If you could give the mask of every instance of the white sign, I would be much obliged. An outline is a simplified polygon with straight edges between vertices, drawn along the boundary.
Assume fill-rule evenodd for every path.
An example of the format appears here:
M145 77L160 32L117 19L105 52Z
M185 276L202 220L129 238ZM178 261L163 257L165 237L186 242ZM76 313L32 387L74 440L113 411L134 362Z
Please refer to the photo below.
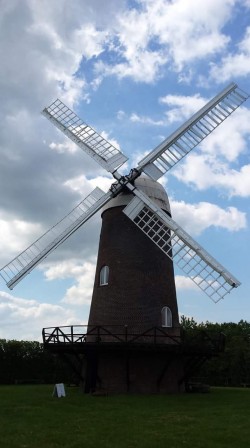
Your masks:
M64 384L62 383L57 383L59 384L55 384L53 394L53 398L54 396L59 398L61 397L65 397L66 396Z

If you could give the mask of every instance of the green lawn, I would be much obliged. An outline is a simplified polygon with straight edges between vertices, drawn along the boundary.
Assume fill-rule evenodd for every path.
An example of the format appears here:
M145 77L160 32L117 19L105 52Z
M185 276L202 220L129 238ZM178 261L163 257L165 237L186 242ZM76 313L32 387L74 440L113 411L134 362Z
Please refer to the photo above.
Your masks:
M45 386L0 386L0 447L5 448L81 448L162 448L209 448L237 448L249 446L250 430L250 390L244 389L215 388L208 394L191 394L156 396L119 396L95 397L81 394L77 388L66 388L67 398L52 398L53 386Z

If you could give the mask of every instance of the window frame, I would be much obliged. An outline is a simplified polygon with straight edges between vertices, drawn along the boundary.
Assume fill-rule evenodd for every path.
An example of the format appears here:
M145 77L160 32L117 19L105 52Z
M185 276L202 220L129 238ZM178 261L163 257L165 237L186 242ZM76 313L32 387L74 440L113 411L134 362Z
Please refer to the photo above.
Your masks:
M107 286L109 281L109 266L105 265L101 268L99 276L99 286Z
M163 327L168 328L172 328L173 326L172 312L170 308L168 306L164 306L161 311L162 328Z

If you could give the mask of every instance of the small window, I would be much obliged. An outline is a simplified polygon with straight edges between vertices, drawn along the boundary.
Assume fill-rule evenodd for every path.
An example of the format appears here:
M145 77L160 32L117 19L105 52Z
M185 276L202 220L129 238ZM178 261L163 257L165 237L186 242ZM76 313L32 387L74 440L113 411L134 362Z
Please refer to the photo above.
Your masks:
M109 267L107 266L103 266L100 272L100 286L107 285L108 285L109 275Z
M161 312L162 318L162 326L165 327L172 327L172 313L169 307L163 307Z

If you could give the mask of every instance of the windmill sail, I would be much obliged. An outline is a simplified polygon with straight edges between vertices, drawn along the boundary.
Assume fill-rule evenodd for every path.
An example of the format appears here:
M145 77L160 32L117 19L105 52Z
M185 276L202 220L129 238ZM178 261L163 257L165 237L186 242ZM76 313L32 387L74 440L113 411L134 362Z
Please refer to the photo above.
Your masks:
M101 189L95 188L92 192L61 220L26 249L0 270L0 274L5 281L8 287L11 289L37 265L70 236L104 205L109 201L112 195L109 191L106 195Z
M91 127L85 123L70 109L62 102L58 99L42 111L42 114L47 118L68 137L102 166L108 171L112 173L127 160L126 156L114 146L106 140Z
M0 270L0 274L11 289L50 253L71 235L114 196L118 194L124 189L129 189L136 197L123 211L168 257L175 260L180 268L210 297L216 302L225 296L233 288L239 286L240 282L236 279L195 241L177 224L145 195L134 186L134 181L143 171L155 180L162 176L204 139L247 99L249 95L241 90L236 84L232 83L145 157L131 175L123 176L116 171L127 159L127 157L84 122L71 110L58 99L41 113L74 142L108 171L112 173L117 181L108 193L104 194L101 190L97 188L65 217L18 256Z
M250 96L241 90L236 84L232 83L205 106L201 109L145 157L141 161L138 166L138 169L142 170L153 179L157 180L168 171L194 148L199 144L230 115Z
M207 252L186 232L171 218L156 205L143 193L137 189L133 191L136 196L127 206L123 211L170 259L174 260L181 269L216 303L221 299L235 287L239 286L240 282Z

